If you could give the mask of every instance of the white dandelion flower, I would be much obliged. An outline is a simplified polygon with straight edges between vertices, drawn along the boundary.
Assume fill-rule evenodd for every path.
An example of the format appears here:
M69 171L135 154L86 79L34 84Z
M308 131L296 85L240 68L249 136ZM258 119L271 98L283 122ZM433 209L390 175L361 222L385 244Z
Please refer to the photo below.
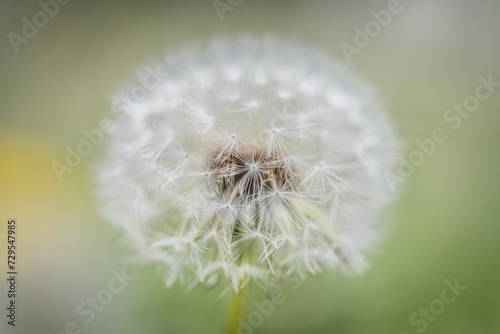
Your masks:
M164 264L167 286L181 280L191 286L201 282L211 287L223 281L237 292L251 279L270 282L294 276L305 277L335 268L350 272L360 272L367 266L366 254L379 241L384 211L394 197L394 190L387 184L385 175L393 170L398 146L390 124L370 88L358 81L344 68L321 53L294 41L273 36L259 38L245 36L236 38L220 38L171 53L154 66L166 74L140 101L123 92L117 94L118 104L130 108L115 110L114 127L107 149L107 158L98 169L99 194L106 217L125 232L144 259ZM139 78L148 74L139 70Z

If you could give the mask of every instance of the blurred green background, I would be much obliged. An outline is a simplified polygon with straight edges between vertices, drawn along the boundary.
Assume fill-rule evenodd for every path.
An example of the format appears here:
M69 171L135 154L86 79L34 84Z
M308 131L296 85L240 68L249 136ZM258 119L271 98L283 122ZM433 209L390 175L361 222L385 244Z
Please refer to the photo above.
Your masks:
M84 137L81 131L95 129L109 111L109 96L139 63L161 56L165 49L189 42L205 39L217 34L274 32L297 37L324 50L345 63L340 43L354 44L355 27L363 28L373 18L369 11L386 9L389 1L270 1L244 0L219 17L212 1L73 1L59 5L59 11L15 52L7 34L22 35L23 16L33 23L33 15L42 10L36 1L3 0L0 5L1 39L0 46L0 265L5 273L5 235L7 218L18 219L19 290L17 327L5 325L6 285L2 278L0 297L2 313L1 333L70 333L73 320L82 333L219 333L225 306L216 293L199 288L187 292L181 285L166 290L156 269L124 261L124 248L118 236L96 213L91 167L99 153L99 146L59 183L51 165L55 161L64 162L67 144L74 148ZM391 222L390 234L378 253L371 257L372 268L361 277L347 277L337 273L325 274L309 280L294 291L285 290L286 300L249 333L382 334L447 333L500 333L500 206L500 155L500 92L496 92L454 131L442 118L446 110L475 92L479 75L500 80L500 2L495 0L463 1L401 0L402 11L351 60L350 67L376 87L406 145L404 157L417 148L414 141L428 138L435 127L444 129L448 137L407 180ZM122 267L135 278L90 321L75 312L81 303L99 294ZM430 320L414 322L408 319L425 308L438 308L445 282L457 280L468 288ZM266 297L258 292L252 297L259 302ZM247 311L250 315L256 308L250 305Z

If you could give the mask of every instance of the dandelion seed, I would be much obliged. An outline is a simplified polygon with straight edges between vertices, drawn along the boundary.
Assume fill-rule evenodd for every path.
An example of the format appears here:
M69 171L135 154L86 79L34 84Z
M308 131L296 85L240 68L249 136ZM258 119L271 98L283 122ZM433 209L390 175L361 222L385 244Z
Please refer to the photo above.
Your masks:
M116 111L115 126L107 148L107 159L99 168L99 191L104 213L109 220L123 229L144 259L164 264L167 286L180 281L192 286L201 283L211 288L220 283L238 292L252 279L270 283L295 275L305 277L332 269L339 269L348 272L361 272L367 265L366 255L379 240L383 212L395 195L384 176L394 168L398 145L390 124L370 89L355 79L349 72L320 53L290 40L273 36L260 38L245 36L237 38L219 38L200 45L168 54L160 66L167 74L161 83L140 101L118 101L118 105L132 105L126 114ZM117 100L125 99L128 94L118 93Z

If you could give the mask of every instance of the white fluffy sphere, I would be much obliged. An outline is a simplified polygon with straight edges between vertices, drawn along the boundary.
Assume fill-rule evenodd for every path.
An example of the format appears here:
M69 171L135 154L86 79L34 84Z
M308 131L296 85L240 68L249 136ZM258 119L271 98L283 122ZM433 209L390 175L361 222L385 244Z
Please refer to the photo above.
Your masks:
M116 95L114 125L107 147L107 159L99 166L98 179L102 211L110 221L124 230L137 251L147 259L165 264L167 286L179 280L189 283L201 282L211 286L221 281L231 282L236 292L251 279L273 282L296 275L302 278L334 267L355 273L366 267L366 254L380 238L382 214L395 195L384 177L394 169L398 145L389 122L369 87L359 82L345 69L321 53L293 40L273 36L261 37L244 36L236 38L221 38L168 53L162 61L139 69L136 81L125 87Z

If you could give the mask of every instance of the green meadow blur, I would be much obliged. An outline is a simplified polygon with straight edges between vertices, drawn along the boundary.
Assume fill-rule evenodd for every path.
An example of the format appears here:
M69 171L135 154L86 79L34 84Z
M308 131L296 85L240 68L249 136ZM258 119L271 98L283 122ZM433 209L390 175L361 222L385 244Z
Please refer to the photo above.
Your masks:
M11 33L22 36L23 16L30 22L42 8L36 1L3 0L0 5L1 28L0 57L0 278L6 271L6 219L16 218L18 225L18 264L19 268L17 322L15 327L6 325L6 280L0 283L0 333L42 334L55 333L131 333L220 334L225 313L225 301L218 298L219 290L207 291L201 287L188 291L183 286L163 287L161 269L132 262L119 233L110 227L97 213L92 167L100 155L100 144L59 181L52 162L64 163L67 145L74 149L85 137L83 132L97 129L110 110L110 94L142 63L161 56L166 49L223 34L272 32L292 36L321 48L348 66L374 86L387 109L405 146L402 157L419 165L408 168L401 196L389 218L387 239L371 258L371 268L359 278L330 272L308 280L299 286L284 286L284 302L262 310L265 295L254 287L244 320L258 325L244 329L243 333L303 334L415 334L493 334L500 333L500 155L500 87L481 102L476 111L458 117L446 110L474 95L481 77L500 81L500 2L494 0L464 1L401 0L400 9L380 31L372 30L368 41L347 59L340 45L356 46L356 26L363 30L375 13L388 8L388 1L219 1L217 12L213 1L70 1L62 5L34 35L13 47ZM431 139L434 129L442 129L446 138L421 159L416 142ZM107 303L92 306L98 296ZM461 288L450 289L457 281Z

